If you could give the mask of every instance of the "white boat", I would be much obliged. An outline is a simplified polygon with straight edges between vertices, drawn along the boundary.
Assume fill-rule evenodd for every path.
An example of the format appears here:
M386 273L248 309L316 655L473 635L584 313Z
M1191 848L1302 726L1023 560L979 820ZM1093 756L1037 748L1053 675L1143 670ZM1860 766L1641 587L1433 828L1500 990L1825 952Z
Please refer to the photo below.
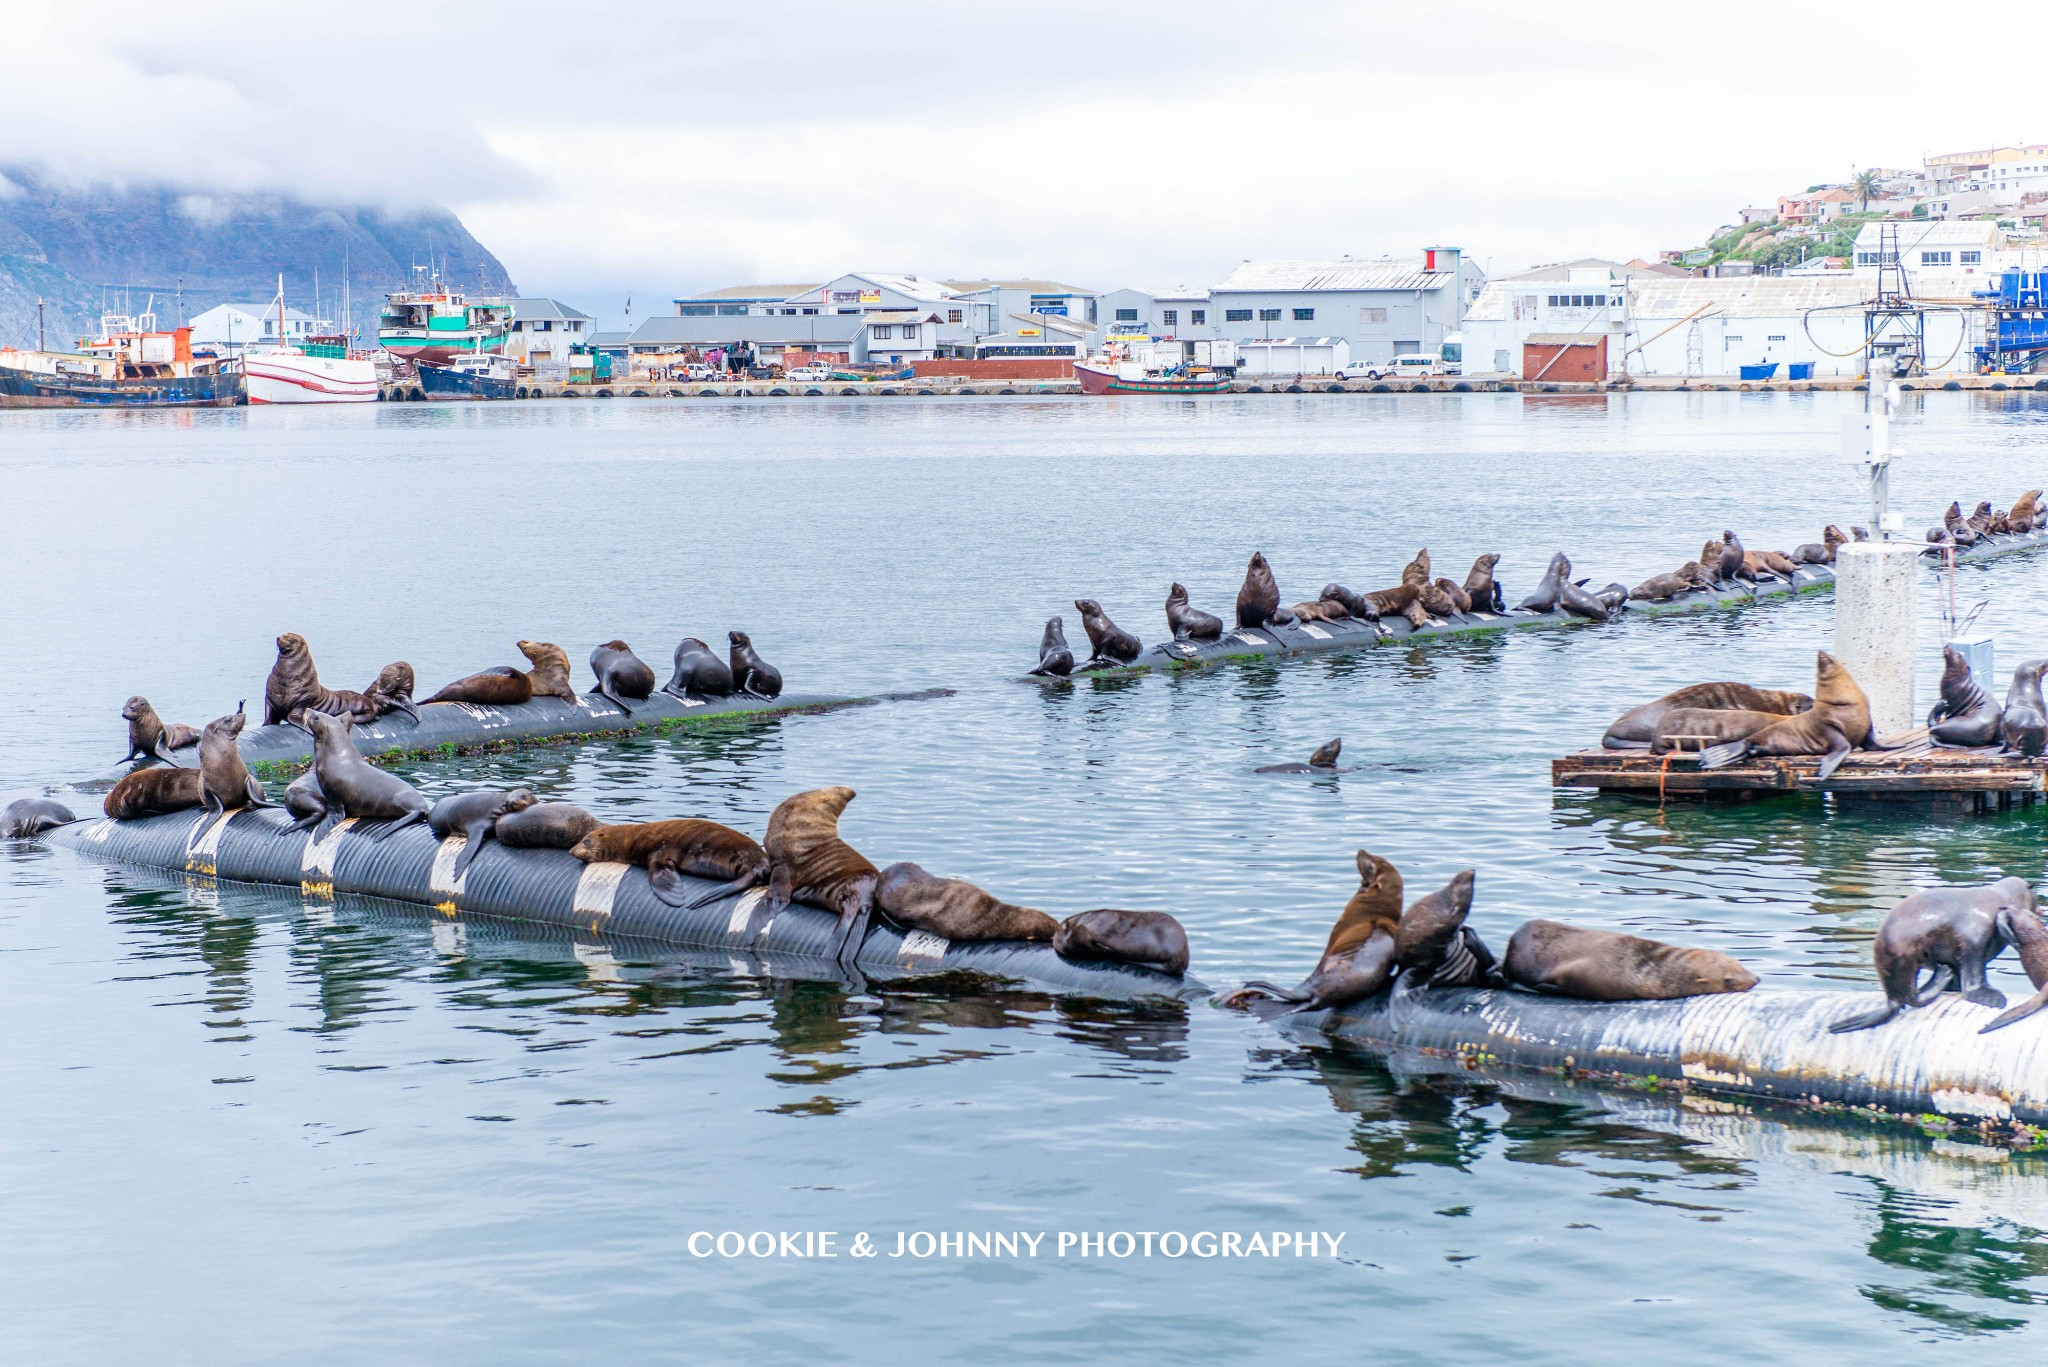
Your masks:
M245 351L242 362L248 404L376 402L380 394L375 362L371 357L350 355L342 345L310 342L305 346Z

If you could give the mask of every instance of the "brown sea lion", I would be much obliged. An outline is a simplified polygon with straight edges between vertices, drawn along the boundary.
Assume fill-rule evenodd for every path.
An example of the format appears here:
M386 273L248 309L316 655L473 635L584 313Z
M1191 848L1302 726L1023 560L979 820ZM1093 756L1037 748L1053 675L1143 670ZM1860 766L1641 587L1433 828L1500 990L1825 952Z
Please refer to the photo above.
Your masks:
M1810 710L1814 700L1806 694L1754 688L1745 684L1723 681L1689 685L1629 711L1611 725L1601 740L1605 749L1632 749L1648 747L1654 738L1657 723L1666 713L1678 709L1729 709L1790 715Z
M1245 577L1238 594L1235 607L1237 625L1243 629L1295 624L1292 614L1281 609L1279 591L1271 567L1262 553L1255 552L1249 561Z
M702 819L680 819L645 823L602 825L584 835L569 853L587 863L609 862L636 865L646 870L650 891L666 905L693 909L766 882L770 861L761 846L745 834L716 822ZM722 885L691 898L684 895L681 875L720 880Z
M350 817L363 821L388 823L373 837L380 841L400 829L425 820L433 804L413 785L368 763L352 739L353 719L349 714L333 715L315 711L303 715L313 735L314 754L313 767L331 819Z
M1356 856L1361 885L1347 903L1332 930L1316 968L1295 989L1284 989L1263 980L1253 980L1220 999L1224 1006L1243 1007L1263 999L1289 1003L1292 1011L1340 1007L1376 994L1391 982L1395 971L1395 937L1402 915L1403 880L1392 863L1359 849Z
M1723 767L1749 755L1784 756L1822 756L1817 777L1828 779L1851 750L1861 747L1882 748L1873 731L1867 697L1844 666L1827 652L1817 652L1817 673L1813 707L1806 711L1782 719L1767 727L1702 752L1701 765L1707 768ZM1695 712L1693 720L1714 715Z
M1306 763L1296 762L1276 764L1255 768L1254 773L1265 774L1273 773L1336 772L1342 745L1341 737L1336 737L1315 750Z
M2018 498L2004 516L2002 523L2002 530L2014 533L2025 532L2033 530L2039 514L2039 503L2043 490L2037 488L2026 491Z
M1418 595L1424 606L1433 615L1445 617L1463 615L1471 610L1473 601L1461 585L1446 577L1438 577Z
M1745 548L1732 530L1722 532L1721 573L1724 581L1743 579L1754 581L1757 575L1747 566Z
M593 816L572 802L539 802L522 810L510 811L494 820L491 834L501 843L512 848L540 848L573 849L582 839L602 824Z
M1667 601L1684 593L1703 587L1698 561L1688 561L1676 571L1652 576L1641 584L1630 590L1629 597L1636 601Z
M1357 593L1338 583L1332 582L1323 587L1320 596L1320 601L1340 603L1352 618L1377 623L1381 614L1381 609L1370 596Z
M2007 746L2030 758L2039 757L2048 746L2048 702L2044 702L2041 681L2044 671L2048 671L2048 659L2037 659L2023 662L2015 668L2001 716L2001 728Z
M1927 722L1930 739L1938 745L1956 748L1982 748L1998 746L2002 741L2002 709L1975 679L1964 657L1951 646L1943 645L1944 667L1940 683L1939 699L1929 712Z
M200 770L170 767L133 770L117 782L102 801L105 815L118 821L174 812L201 806L204 801L204 780Z
M1976 544L1982 537L1977 528L1964 518L1959 502L1952 502L1943 519L1943 527L1950 539L1960 548Z
M331 813L329 805L319 784L316 770L309 768L288 785L281 799L284 808L296 820L284 829L286 834L312 829L322 824Z
M326 691L320 684L308 644L304 638L296 633L287 632L276 637L277 658L266 680L264 726L286 723L295 711L324 701Z
M406 714L417 724L418 717L412 697L415 686L415 674L409 662L397 661L385 666L370 687L364 691L363 697L373 710L370 716L358 720L374 720L388 712L397 711Z
M1113 668L1129 664L1136 660L1141 647L1139 638L1117 626L1107 615L1095 599L1076 599L1073 604L1081 616L1083 625L1091 644L1091 656L1080 668L1086 669Z
M1747 991L1759 980L1731 956L1703 948L1685 948L1621 933L1580 928L1538 918L1522 924L1511 937L1502 966L1503 977L1532 991L1594 1001L1652 1000Z
M1696 562L1702 584L1708 588L1717 588L1724 582L1723 561L1724 543L1710 538L1703 545Z
M655 689L656 677L651 667L637 657L623 640L614 640L596 647L591 653L589 662L596 680L594 692L620 708L628 716L634 711L624 699L646 700Z
M755 650L748 634L740 631L729 631L729 662L737 692L743 695L763 699L773 699L780 696L783 686L783 678L779 670L765 662Z
M1127 963L1175 976L1183 975L1189 963L1189 945L1185 929L1174 917L1165 913L1104 908L1080 912L1060 922L1052 940L1054 951L1063 958L1080 961L1101 960Z
M13 800L0 813L0 839L30 838L79 819L67 808L48 798L32 797Z
M2006 997L1987 983L1984 969L2008 944L2001 921L2007 911L2022 911L2038 920L2038 900L2025 880L2010 876L1983 887L1922 889L1889 909L1872 942L1873 959L1887 1000L1881 1008L1831 1024L1832 1033L1844 1033L1880 1025L1903 1010L1930 1005L1952 982L1968 1001L1992 1008L2005 1008ZM1923 967L1934 971L1926 985L1918 980Z
M247 719L243 705L239 702L236 713L207 722L201 733L199 771L203 780L203 804L209 811L230 811L246 806L271 807L262 784L250 773L240 753L238 740Z
M734 690L734 682L728 662L718 657L702 639L685 636L674 651L672 676L661 691L682 700L730 696ZM1054 617L1048 624L1047 641L1053 640L1060 619ZM1061 633L1058 637L1061 648L1066 644Z
M1468 610L1501 613L1506 611L1503 592L1495 578L1494 571L1500 556L1494 552L1477 556L1462 586L1468 603Z
M1352 615L1341 601L1333 599L1320 599L1295 604L1290 610L1297 623L1310 622L1340 622L1350 620Z
M838 819L857 794L850 787L836 786L798 794L783 801L771 814L764 843L770 863L769 891L762 910L772 916L794 900L835 913L839 919L838 931L827 956L843 962L857 955L871 918L879 870L839 836Z
M1070 675L1074 667L1073 655L1064 635L1062 618L1056 615L1047 621L1041 640L1038 666L1028 673L1037 676L1065 678ZM678 671L682 667L679 658Z
M571 683L568 657L561 647L552 644L522 640L517 646L533 666L528 672L502 666L465 677L445 686L424 702L460 702L481 705L516 705L540 696L554 696L572 704L580 701Z
M967 942L1007 940L1052 942L1060 925L1043 911L1004 902L967 881L933 876L913 862L897 862L880 871L873 893L874 904L901 928L929 932L951 941Z
M2048 1004L2048 927L2034 908L2007 906L1998 912L1998 925L2003 936L2015 949L2030 982L2037 990L2033 996L2007 1010L1980 1029L1979 1034L1989 1033L2033 1014Z
M1170 587L1165 604L1165 613L1172 638L1177 641L1190 639L1215 640L1220 638L1225 624L1220 617L1192 607L1187 589L1180 582L1173 582Z
M1497 980L1494 956L1466 923L1474 893L1475 872L1469 869L1458 872L1445 887L1429 894L1404 910L1395 937L1395 960L1405 983L1433 988L1484 986Z
M1391 613L1405 618L1414 628L1430 625L1430 615L1420 601L1418 589L1404 582L1394 588L1372 591L1361 596L1372 615L1367 620L1378 621L1380 616ZM1354 615L1362 615L1353 609Z
M581 701L573 685L569 658L563 648L551 643L521 640L516 645L534 666L528 673L534 697L553 696L573 705Z
M1967 520L1970 526L1981 535L1988 534L1997 516L1989 500L1982 500Z
M1735 743L1788 719L1789 714L1736 709L1671 708L1662 714L1653 726L1649 748L1654 754L1704 752L1716 747Z
M1796 572L1797 564L1791 557L1779 552L1766 550L1745 553L1745 564L1754 579L1756 572L1765 572L1789 579Z
M130 760L156 758L167 764L176 763L169 751L190 747L198 743L201 733L188 725L163 722L146 698L137 694L126 701L120 715L128 722L129 751L118 763L124 763Z
M1818 543L1805 543L1795 548L1790 557L1794 562L1804 564L1833 564L1835 557L1836 549L1849 539L1833 523L1824 528L1822 541Z
M1554 554L1536 589L1516 605L1515 611L1527 611L1546 614L1555 610L1559 604L1562 587L1569 581L1571 566L1568 558L1561 552Z
M456 858L452 875L459 880L485 843L494 833L495 824L501 817L535 806L538 800L531 790L523 787L511 790L485 789L457 794L437 800L427 814L427 824L437 837L444 839L457 834L464 835L466 843ZM291 808L291 795L288 791L286 805ZM317 778L317 771L308 771Z

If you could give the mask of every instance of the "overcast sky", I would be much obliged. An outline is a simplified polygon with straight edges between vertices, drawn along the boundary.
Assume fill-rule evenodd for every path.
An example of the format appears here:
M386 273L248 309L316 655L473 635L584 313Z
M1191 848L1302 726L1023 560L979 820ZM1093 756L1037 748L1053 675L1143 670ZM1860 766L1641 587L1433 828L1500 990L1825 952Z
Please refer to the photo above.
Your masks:
M1552 0L1126 5L1107 0L964 4L898 0L581 7L513 0L452 4L311 0L8 5L0 51L0 161L34 160L61 174L229 189L280 188L318 199L450 205L529 293L560 296L612 321L630 292L638 318L688 289L740 282L821 280L848 269L902 270L930 277L1037 275L1103 288L1213 283L1244 257L1410 254L1427 245L1458 245L1494 273L1568 256L1631 257L1698 243L1742 206L1870 165L1916 166L1925 153L2048 138L2030 84L1964 73L1973 46L2032 53L2048 38L2048 5L2006 7L1994 21L1951 23L1923 5L1782 2L1745 10Z

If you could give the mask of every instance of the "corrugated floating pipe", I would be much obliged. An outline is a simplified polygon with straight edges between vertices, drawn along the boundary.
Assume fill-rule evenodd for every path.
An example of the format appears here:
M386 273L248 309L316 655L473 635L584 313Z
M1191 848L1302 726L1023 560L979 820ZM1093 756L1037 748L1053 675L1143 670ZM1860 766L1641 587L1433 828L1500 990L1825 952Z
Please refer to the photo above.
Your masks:
M195 810L130 821L87 819L47 832L41 839L95 860L138 865L211 879L298 887L309 895L359 894L431 906L451 917L474 914L764 957L831 962L825 953L837 929L834 915L797 904L761 923L756 911L765 894L758 888L692 910L670 907L655 897L639 867L613 863L586 864L561 850L512 849L491 840L455 879L454 862L466 842L459 834L441 840L420 824L375 839L382 825L363 830L353 818L336 824L317 839L312 832L284 832L291 819L278 809L244 809L224 814ZM879 981L969 971L1046 990L1117 999L1162 996L1192 998L1209 994L1200 981L1116 963L1068 961L1041 942L954 943L924 931L902 932L877 916L853 963L862 975ZM717 884L685 878L685 887L706 892Z

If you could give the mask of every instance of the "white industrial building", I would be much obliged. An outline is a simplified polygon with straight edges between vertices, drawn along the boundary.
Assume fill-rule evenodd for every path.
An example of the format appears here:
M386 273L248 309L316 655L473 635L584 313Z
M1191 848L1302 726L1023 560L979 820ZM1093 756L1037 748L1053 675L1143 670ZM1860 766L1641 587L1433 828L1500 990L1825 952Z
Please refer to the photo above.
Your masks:
M302 344L312 336L334 335L338 330L333 320L317 318L287 305L282 311L283 325L280 332L280 310L275 301L268 304L219 304L190 319L192 345L214 347L221 355L237 356L246 345L265 347Z
M913 275L883 272L854 272L820 284L734 286L675 299L675 315L649 318L634 333L628 344L635 355L672 353L688 348L701 351L743 341L763 356L776 352L818 352L889 363L940 356L972 356L978 338L1003 331L998 314L1004 304L1002 283L971 293Z
M568 364L571 346L590 342L593 336L590 316L575 308L547 298L522 298L513 301L513 315L503 346L504 353L523 365L545 367Z

